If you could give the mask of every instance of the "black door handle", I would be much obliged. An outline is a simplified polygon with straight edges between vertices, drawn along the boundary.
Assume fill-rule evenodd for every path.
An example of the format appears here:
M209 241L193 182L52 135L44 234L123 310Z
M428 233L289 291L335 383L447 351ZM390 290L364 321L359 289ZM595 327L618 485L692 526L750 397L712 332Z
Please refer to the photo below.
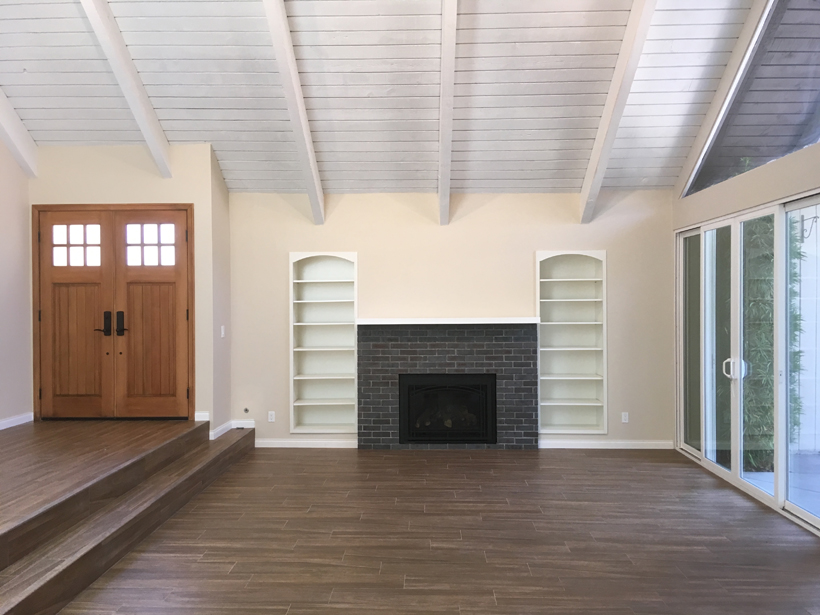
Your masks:
M117 336L123 336L125 331L129 330L124 327L124 311L117 311L116 318L116 332Z
M103 329L94 329L94 331L100 331L104 333L104 336L111 336L112 332L111 327L111 311L104 311L104 325Z

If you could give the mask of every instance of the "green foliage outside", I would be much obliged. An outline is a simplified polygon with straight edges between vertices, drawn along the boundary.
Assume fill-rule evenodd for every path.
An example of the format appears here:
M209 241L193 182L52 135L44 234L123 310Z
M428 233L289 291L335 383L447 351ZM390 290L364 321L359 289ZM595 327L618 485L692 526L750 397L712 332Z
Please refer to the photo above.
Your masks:
M774 316L774 216L766 216L743 223L743 286L744 290L743 313L743 355L747 365L747 372L742 384L743 408L743 471L748 472L772 472L774 468L774 403L775 399L774 338L775 325ZM803 256L800 247L801 237L798 223L789 218L788 288L788 389L790 413L789 426L792 440L798 430L801 411L801 401L798 388L801 359L799 347L800 321L799 298L799 263Z

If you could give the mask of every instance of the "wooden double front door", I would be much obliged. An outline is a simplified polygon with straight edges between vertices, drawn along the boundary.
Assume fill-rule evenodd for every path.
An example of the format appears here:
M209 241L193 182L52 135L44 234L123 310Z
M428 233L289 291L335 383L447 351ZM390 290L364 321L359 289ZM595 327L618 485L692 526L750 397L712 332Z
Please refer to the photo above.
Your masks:
M39 210L39 267L40 413L42 418L143 417L189 417L189 358L187 210L136 210L110 209L65 211Z

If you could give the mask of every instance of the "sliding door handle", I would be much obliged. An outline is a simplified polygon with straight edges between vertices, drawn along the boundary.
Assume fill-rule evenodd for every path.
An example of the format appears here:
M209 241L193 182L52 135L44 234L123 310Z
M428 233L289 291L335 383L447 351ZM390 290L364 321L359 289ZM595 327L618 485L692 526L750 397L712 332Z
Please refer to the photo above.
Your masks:
M124 326L124 311L117 311L116 316L116 332L117 336L123 336L125 331L129 331Z
M728 358L723 361L722 366L722 372L724 376L730 379L735 379L734 372L734 362L732 358ZM729 362L729 371L727 374L726 366Z
M111 336L112 332L111 325L111 311L104 311L104 322L103 329L94 329L94 331L99 331L104 333L104 336Z

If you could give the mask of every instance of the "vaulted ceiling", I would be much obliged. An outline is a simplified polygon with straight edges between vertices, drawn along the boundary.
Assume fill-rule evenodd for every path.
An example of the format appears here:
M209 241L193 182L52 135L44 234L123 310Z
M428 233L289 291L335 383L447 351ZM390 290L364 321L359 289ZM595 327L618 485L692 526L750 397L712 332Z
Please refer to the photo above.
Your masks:
M309 192L320 221L322 193L389 192L440 192L444 221L450 192L578 192L593 202L599 188L672 188L679 180L732 57L747 44L740 35L747 21L760 18L756 0L162 0L0 0L0 131L12 145L29 136L36 145L148 144L162 173L168 143L211 142L231 192Z

